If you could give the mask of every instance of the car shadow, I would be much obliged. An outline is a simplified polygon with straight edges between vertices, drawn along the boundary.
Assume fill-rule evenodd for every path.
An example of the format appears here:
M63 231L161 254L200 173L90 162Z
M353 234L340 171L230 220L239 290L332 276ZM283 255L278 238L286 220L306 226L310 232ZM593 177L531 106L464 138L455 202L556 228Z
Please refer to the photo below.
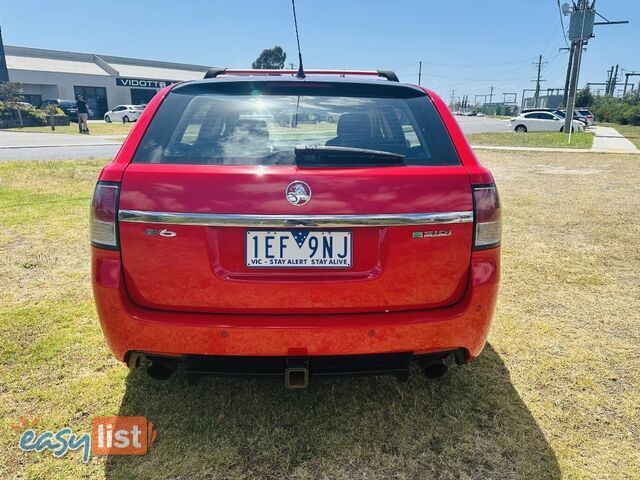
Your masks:
M150 380L142 368L128 374L126 390L118 415L145 415L157 428L157 440L148 454L143 456L109 456L106 461L106 478L338 478L445 478L558 479L561 475L555 455L533 417L511 383L508 370L493 348L488 344L483 353L468 366L452 368L444 378L434 380L426 379L416 367L405 384L386 377L313 381L307 390L290 391L277 379L205 379L196 386L188 385L183 371L178 371L168 382Z

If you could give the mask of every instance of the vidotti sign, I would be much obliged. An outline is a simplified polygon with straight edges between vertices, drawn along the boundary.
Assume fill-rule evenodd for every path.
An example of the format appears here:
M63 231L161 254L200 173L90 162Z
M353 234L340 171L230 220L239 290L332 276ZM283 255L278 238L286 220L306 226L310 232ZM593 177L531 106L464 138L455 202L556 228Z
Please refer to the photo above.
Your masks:
M134 78L130 78L116 77L116 85L119 86L139 88L163 88L175 82L171 80L155 80Z

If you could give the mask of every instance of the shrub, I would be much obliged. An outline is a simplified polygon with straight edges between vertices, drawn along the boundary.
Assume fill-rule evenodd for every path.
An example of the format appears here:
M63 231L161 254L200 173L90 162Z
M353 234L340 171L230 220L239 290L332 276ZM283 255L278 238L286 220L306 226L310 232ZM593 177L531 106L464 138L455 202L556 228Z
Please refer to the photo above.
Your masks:
M640 125L640 91L636 90L628 93L622 97L604 96L596 96L593 100L592 110L597 120L601 121L625 124Z
M42 112L36 109L32 106L24 103L2 102L0 100L0 119L8 122L17 121L18 117L17 109L20 113L25 126L42 126L47 124L46 119Z

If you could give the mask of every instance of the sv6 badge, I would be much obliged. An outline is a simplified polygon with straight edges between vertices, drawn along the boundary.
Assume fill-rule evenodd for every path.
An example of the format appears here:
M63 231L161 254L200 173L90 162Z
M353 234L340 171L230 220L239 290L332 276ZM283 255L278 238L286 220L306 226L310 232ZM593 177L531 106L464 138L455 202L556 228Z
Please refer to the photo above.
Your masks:
M158 235L164 237L175 237L176 233L172 231L165 229L160 230L154 229L145 229L143 233L145 235L153 236Z
M433 230L435 231L412 232L412 238L416 239L419 238L443 237L451 236L452 233L451 230Z

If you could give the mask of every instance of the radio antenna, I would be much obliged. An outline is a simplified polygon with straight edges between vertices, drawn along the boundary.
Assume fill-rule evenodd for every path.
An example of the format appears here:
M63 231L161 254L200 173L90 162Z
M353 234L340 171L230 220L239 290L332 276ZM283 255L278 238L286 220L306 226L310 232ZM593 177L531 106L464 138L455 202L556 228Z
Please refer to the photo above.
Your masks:
M296 36L297 44L299 59L299 67L295 77L301 78L305 78L306 76L304 72L299 37L297 21L295 4L295 0L292 0L292 5L294 21Z

